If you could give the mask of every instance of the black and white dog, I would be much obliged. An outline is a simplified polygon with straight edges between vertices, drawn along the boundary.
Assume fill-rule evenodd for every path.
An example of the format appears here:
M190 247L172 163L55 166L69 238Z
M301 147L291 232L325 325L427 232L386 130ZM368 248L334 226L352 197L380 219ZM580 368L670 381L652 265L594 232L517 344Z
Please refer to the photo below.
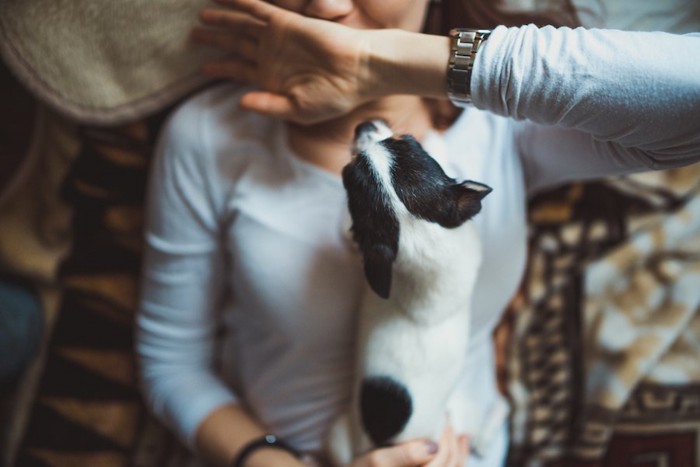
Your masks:
M363 299L359 317L358 356L352 407L335 425L330 435L331 458L340 465L346 465L355 457L375 447L420 437L437 438L443 428L447 412L464 409L468 402L460 399L461 394L453 390L466 361L472 291L481 261L481 245L475 228L469 220L480 211L482 199L492 190L487 186L473 181L458 182L447 176L439 165L411 135L396 137L382 121L370 121L357 126L352 161L345 167L342 174L352 223L352 236L363 257L365 274L369 287ZM459 419L451 422L459 430Z

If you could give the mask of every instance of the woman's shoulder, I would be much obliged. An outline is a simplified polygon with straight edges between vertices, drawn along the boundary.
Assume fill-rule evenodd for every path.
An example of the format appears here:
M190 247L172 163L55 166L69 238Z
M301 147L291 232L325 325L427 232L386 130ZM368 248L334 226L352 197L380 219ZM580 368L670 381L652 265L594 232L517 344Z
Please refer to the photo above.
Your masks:
M250 89L234 83L226 83L210 87L192 96L186 100L173 112L164 126L163 133L164 137L174 139L180 144L189 147L193 145L200 150L216 150L222 148L232 149L243 144L259 141L264 141L269 134L274 123L271 119L247 111L239 110L238 103L240 98Z
M242 110L236 104L245 91L240 85L225 84L206 89L190 97L174 110L162 127L151 173L151 177L163 192L175 186L176 191L186 192L190 198L207 192L202 206L212 202L216 212L223 213L228 202L240 188L242 183L252 172L251 167L259 167L263 170L276 167L272 162L275 156L277 140L270 135L278 134L279 122Z
M212 178L220 179L224 171L227 175L226 179L238 179L245 171L252 161L259 165L271 161L275 153L275 139L270 136L277 133L278 122L272 119L238 109L238 100L248 90L240 85L228 83L214 86L195 94L182 103L168 118L161 131L157 157L165 167L184 167L189 172L209 173Z

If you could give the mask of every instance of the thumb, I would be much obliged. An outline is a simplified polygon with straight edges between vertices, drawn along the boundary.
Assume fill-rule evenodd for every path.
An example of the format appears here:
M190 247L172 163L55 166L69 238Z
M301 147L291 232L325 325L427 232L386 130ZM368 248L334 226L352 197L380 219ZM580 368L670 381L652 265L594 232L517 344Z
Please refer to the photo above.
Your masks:
M284 96L267 92L259 91L252 91L243 95L239 101L239 105L242 109L260 113L272 117L288 120L293 118L294 109L290 100Z
M376 465L383 465L395 467L413 467L426 464L434 458L438 451L438 445L435 441L422 439L405 442L391 447L379 449L373 452L375 457Z

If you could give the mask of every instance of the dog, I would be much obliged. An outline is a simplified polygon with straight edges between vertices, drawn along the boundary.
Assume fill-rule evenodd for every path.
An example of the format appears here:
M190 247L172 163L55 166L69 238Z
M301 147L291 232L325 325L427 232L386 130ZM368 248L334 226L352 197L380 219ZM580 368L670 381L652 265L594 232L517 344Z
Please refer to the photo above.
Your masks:
M468 404L454 388L466 362L472 292L481 262L481 243L471 219L480 212L483 198L492 190L486 185L472 181L459 182L447 176L439 165L410 134L396 137L384 122L373 119L356 127L352 161L343 168L342 177L347 194L352 237L362 256L367 289L362 299L359 322L356 375L351 408L339 418L331 430L329 440L330 458L338 465L346 465L358 456L374 448L420 437L437 438L444 427L446 412L463 409Z

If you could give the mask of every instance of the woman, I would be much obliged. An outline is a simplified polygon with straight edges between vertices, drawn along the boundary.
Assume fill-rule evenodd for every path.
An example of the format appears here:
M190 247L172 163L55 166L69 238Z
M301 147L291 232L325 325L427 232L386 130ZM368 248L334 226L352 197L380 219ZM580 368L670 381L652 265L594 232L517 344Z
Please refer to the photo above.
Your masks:
M468 95L451 88L456 103L471 99L475 105L460 113L446 101L447 64L451 55L450 38L419 34L428 8L428 0L277 0L273 6L258 0L225 0L233 10L205 10L202 20L220 29L195 31L196 39L234 52L232 59L208 66L209 73L254 83L257 90L220 85L193 98L177 111L165 129L153 173L138 343L145 391L153 410L204 456L218 465L293 465L322 460L323 435L348 402L353 354L353 317L363 279L359 260L347 235L345 194L338 174L349 159L354 126L370 118L384 118L397 133L413 133L453 177L476 179L494 188L474 221L483 241L484 258L475 293L468 365L460 384L480 405L482 412L450 416L477 417L483 426L494 426L486 452L468 456L468 439L447 426L438 444L425 439L376 450L357 460L355 465L458 465L501 465L508 445L502 403L496 389L490 334L521 279L526 253L525 202L528 193L565 181L689 163L700 159L700 61L688 56L700 54L699 37L531 27L498 28L482 39L475 57ZM259 440L272 432L309 457L299 459L294 451Z

